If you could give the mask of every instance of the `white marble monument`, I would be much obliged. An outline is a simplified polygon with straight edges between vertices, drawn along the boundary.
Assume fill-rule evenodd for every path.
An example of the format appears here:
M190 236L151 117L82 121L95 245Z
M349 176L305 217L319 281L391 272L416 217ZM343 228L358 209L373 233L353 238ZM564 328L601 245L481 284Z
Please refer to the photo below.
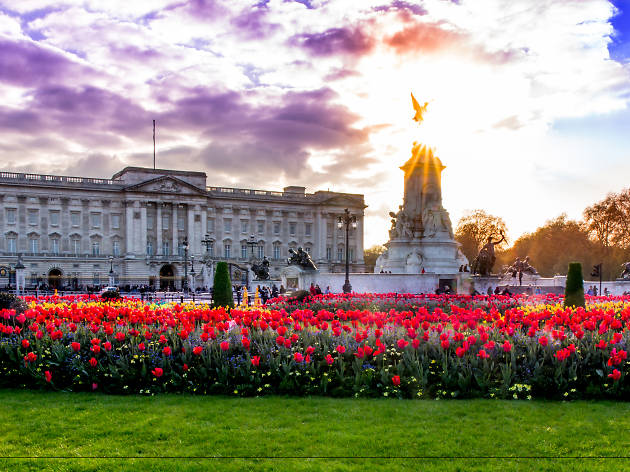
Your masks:
M388 248L377 260L374 273L411 274L429 273L434 274L457 274L461 266L469 264L454 238L451 221L448 213L442 205L441 174L445 167L430 147L414 142L411 158L400 168L404 173L404 196L403 203L397 212L390 212L392 226L389 232L390 236L389 242L384 245ZM417 121L422 121L421 113L426 111L426 105L420 109L412 95Z

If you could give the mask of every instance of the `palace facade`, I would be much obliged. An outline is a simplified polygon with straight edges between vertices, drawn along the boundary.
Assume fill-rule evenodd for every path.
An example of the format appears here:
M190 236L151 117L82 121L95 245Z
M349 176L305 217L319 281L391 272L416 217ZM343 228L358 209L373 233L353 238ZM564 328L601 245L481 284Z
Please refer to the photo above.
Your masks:
M206 186L206 173L133 167L127 167L108 179L0 172L0 287L12 283L13 269L20 256L25 268L27 288L43 283L55 287L82 287L107 284L111 276L119 286L147 285L157 288L171 286L181 287L184 271L188 272L191 286L208 287L212 285L213 269L216 261L227 261L240 281L253 278L248 265L253 259L269 258L272 278L277 278L286 261L290 248L304 247L322 271L339 272L345 269L346 250L350 258L352 271L363 271L363 218L365 205L363 195L321 191L309 194L300 186L286 186L282 192ZM337 219L347 207L357 218L357 228L350 231L348 248L345 247L345 232L337 229ZM184 250L185 240L189 250Z

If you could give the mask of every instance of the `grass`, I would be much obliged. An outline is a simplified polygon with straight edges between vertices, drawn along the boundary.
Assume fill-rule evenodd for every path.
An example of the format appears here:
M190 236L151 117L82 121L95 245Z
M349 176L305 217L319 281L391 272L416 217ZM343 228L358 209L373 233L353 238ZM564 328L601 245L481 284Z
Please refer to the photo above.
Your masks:
M630 470L630 459L617 458L630 455L630 403L576 401L570 402L471 400L434 401L426 400L299 398L272 397L262 398L201 397L181 395L163 395L152 397L0 390L0 469L29 470L171 470L179 472L189 470L314 470L339 471L364 470Z

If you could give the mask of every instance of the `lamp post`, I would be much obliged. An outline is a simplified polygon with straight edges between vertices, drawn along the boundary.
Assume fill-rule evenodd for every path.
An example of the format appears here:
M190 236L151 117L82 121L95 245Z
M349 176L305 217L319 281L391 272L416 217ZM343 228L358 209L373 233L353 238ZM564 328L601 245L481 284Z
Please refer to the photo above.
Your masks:
M211 239L209 234L205 234L205 239L202 239L200 242L206 246L206 252L208 252L213 242L213 240Z
M347 207L344 211L344 215L338 216L338 229L342 229L345 224L345 282L343 286L343 293L349 293L353 290L349 280L349 229L351 224L353 229L356 229L357 225L357 220L355 215L351 215Z
M187 237L185 237L182 244L184 251L184 271L185 271L183 284L182 285L182 289L184 293L187 293L188 289L188 269L187 265L188 259L188 253L189 245Z
M246 243L251 249L251 260L254 260L255 258L254 251L254 247L257 246L257 242L255 240L255 235L253 234L251 234L249 239Z
M190 260L191 258L191 269L190 273L191 277L191 286L190 288L194 295L195 287L195 280L194 261L194 255L191 255Z
M114 286L115 280L114 280L113 261L114 257L113 256L109 256L110 265L109 278L109 286Z

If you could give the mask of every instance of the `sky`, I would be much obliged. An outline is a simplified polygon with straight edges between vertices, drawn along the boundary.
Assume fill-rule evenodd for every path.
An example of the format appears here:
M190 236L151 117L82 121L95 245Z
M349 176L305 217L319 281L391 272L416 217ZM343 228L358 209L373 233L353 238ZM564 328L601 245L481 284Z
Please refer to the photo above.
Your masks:
M303 185L308 191L325 190L365 194L366 205L365 246L387 242L388 213L402 203L403 175L399 167L409 158L414 140L432 146L446 167L442 176L443 202L454 224L468 211L482 209L505 220L512 240L563 213L578 219L586 206L630 186L630 0L259 0L132 0L83 1L0 0L0 166L5 171L107 177L126 166L153 166L152 119L157 121L157 168L206 171L209 185L278 190L287 185ZM410 93L430 104L422 127L414 124Z

